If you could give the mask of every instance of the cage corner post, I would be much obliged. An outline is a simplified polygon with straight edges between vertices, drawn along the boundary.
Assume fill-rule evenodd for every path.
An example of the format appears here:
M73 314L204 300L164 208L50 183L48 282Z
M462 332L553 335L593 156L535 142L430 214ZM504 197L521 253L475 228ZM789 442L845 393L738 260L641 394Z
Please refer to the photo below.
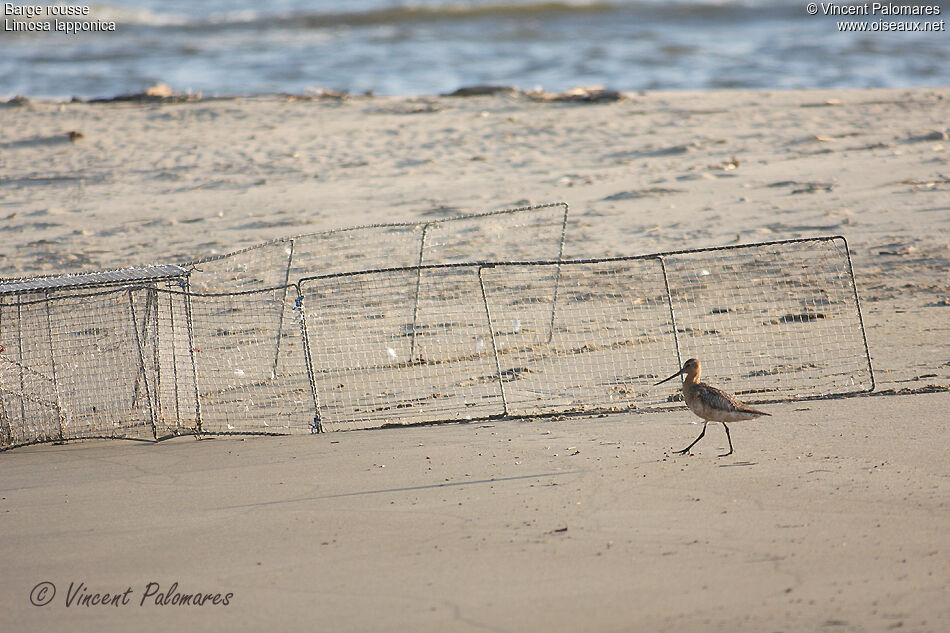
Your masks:
M165 416L162 401L162 378L160 352L160 346L161 342L159 329L159 299L157 291L153 285L149 285L147 289L148 294L145 317L152 329L152 361L154 365L154 407L153 434L155 441L159 439L158 430L159 424L165 427ZM143 322L143 336L146 330Z
M178 356L177 352L178 342L177 330L175 324L175 293L170 292L172 283L162 291L168 298L168 322L170 343L169 348L169 352L171 356L172 386L172 397L174 402L175 414L175 432L171 435L177 435L182 426L181 413L181 404L180 381L178 369Z
M141 377L145 392L145 398L147 404L153 439L157 439L157 422L152 399L152 390L150 389L142 341L146 333L145 329L151 312L150 294L147 295L145 310L142 323L143 332L140 336L134 296L135 288L129 288L128 293L131 323L138 355L139 366L138 372ZM135 397L133 393L133 410L134 410Z
M870 384L866 392L869 393L874 391L876 387L875 379L870 351L856 281L853 268L853 264L849 246L845 237L839 235L831 239L835 240L840 239L843 245L847 263L849 278L854 299L858 322L861 332L867 362Z
M550 344L553 340L555 329L556 313L560 287L561 277L561 266L564 259L564 251L569 211L569 205L563 201L554 204L563 208L559 239L558 244L558 253L556 267L549 328L546 344Z
M419 302L419 298L426 243L428 232L432 223L428 222L423 225L421 233L420 240L419 252L417 261L415 289L413 299L412 322L410 334L410 343L409 361L410 365L414 362L416 342L416 334Z
M677 327L676 318L665 259L663 256L657 256L660 265L662 273L669 312L673 338L675 348L677 367L682 367L682 362L681 352Z
M59 421L59 441L66 441L66 427L68 423L67 417L63 410L59 384L57 378L56 369L55 352L53 340L53 332L49 290L44 290L44 303L47 325L47 332L49 345L50 361L51 380L55 397L55 403Z
M0 451L12 445L14 436L11 417L7 412L4 385L0 381ZM4 311L5 303L2 296L0 299L0 355L6 351L3 343L4 339L3 335L5 318Z
M306 319L305 297L299 284L294 284L293 286L297 294L295 301L295 309L299 320L301 340L303 348L305 365L314 408L314 414L313 421L310 427L311 433L323 433L325 430L320 410L320 402L315 377L309 340L309 336Z
M290 238L287 250L287 264L283 278L282 291L278 321L275 350L274 359L272 367L272 377L276 378L278 374L278 369L280 353L281 339L283 327L286 300L291 271L293 264L294 256L296 245L296 239Z
M194 328L192 304L192 294L190 286L190 276L181 282L181 286L184 292L184 306L188 345L194 389L195 407L195 423L194 432L197 438L203 434L202 421L201 396L200 390L199 379L198 363L196 354L201 350L195 348Z
M480 289L488 327L498 384L503 407L503 417L510 417L504 383L504 377L501 370L491 311L486 291L482 272L485 267L495 267L492 265L478 265L477 272Z

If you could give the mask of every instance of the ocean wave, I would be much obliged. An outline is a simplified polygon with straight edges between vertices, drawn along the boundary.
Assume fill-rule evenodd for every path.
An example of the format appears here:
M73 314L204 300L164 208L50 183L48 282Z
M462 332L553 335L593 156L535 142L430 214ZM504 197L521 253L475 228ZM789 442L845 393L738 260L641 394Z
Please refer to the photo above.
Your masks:
M137 25L157 27L180 27L187 26L194 22L194 18L185 14L158 12L143 8L120 7L107 4L90 5L90 13L83 18L87 20L111 21L123 25Z

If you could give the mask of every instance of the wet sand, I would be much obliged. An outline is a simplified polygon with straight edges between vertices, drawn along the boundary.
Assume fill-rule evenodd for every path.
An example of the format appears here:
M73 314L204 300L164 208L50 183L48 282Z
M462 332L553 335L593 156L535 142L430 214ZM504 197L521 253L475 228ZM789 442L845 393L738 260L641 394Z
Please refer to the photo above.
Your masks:
M552 421L504 422L334 433L313 437L182 439L156 445L112 441L19 449L3 455L4 561L0 595L10 630L188 630L477 631L772 631L941 631L950 621L950 609L943 598L950 575L946 530L950 511L942 426L950 394L932 394L771 405L772 419L731 425L736 454L717 460L726 445L721 426L712 425L690 458L671 455L698 434L688 412ZM177 581L179 593L233 593L228 605L156 606L154 593L140 604L151 581L165 592ZM126 606L65 606L69 582L85 584L88 593L131 591ZM55 583L58 594L47 607L30 606L30 590L43 580Z

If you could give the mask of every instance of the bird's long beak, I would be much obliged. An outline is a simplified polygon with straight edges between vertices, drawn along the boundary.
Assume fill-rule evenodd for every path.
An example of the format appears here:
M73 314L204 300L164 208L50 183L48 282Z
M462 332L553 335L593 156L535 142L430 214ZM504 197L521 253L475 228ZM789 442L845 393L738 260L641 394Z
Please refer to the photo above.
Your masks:
M662 384L671 380L683 374L683 370L681 369L667 378L663 380L660 381L653 386L656 386Z

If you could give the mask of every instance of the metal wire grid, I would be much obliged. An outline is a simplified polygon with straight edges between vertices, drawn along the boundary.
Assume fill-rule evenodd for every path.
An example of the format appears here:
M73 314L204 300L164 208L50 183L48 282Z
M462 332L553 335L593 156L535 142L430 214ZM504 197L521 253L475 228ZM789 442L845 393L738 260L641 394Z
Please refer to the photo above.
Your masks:
M37 442L89 437L155 438L156 381L154 327L150 319L153 298L146 289L118 289L52 298L48 293L7 296L0 307L0 341L15 341L13 348L5 346L0 356L0 415L4 446Z
M426 221L369 225L294 236L260 244L232 253L206 258L184 265L192 270L191 279L192 289L201 293L222 293L282 286L305 277L389 268L498 259L559 259L562 253L568 213L567 203L550 203Z
M309 432L313 430L315 402L306 364L296 289L291 286L256 291L224 294L189 294L184 298L188 301L194 365L197 381L199 432L208 434ZM280 315L289 315L282 323Z
M0 295L31 294L62 292L73 293L82 290L90 289L101 290L108 287L123 287L169 282L177 282L187 277L189 271L176 265L151 265L121 269L61 275L7 279L0 278Z
M419 264L439 264L481 261L530 260L559 260L562 256L569 208L564 202L477 215L463 216L425 224L421 238L422 254Z
M320 418L324 428L335 429L483 418L505 413L492 350L487 315L482 303L477 266L383 271L302 281L301 287L315 387L319 396Z
M181 290L152 289L152 315L147 325L154 330L153 348L156 352L154 357L156 404L156 438L161 438L198 432L198 402L194 356L193 329L190 324L190 306L189 295Z
M675 357L675 346L662 270L656 259L613 262L598 262L563 265L506 265L483 269L482 275L499 361L499 374L503 387L507 414L519 416L584 411L620 411L658 403L658 392L651 388L656 376L669 371ZM558 274L560 278L556 312L552 311Z
M703 359L708 375L752 403L845 395L873 390L873 378L847 246L843 238L816 238L622 258L559 262L503 262L417 267L328 276L301 281L305 320L314 326L310 346L322 423L328 428L355 428L377 425L490 417L621 410L662 406L679 398L669 389L652 386L691 356ZM409 308L417 296L420 308L415 315Z
M702 360L707 377L750 402L785 400L863 392L873 389L873 379L846 244L842 238L770 244L750 249L723 249L671 255L661 258L668 278L681 360L696 356Z
M0 447L91 437L158 439L182 434L281 433L314 431L315 399L303 352L305 339L300 318L286 320L297 329L277 328L279 314L299 315L294 286L247 293L204 295L153 287L134 287L54 296L48 292L0 297L0 341L12 341L0 350Z
M38 302L31 302L28 297L0 297L0 445L6 446L62 439L63 433L61 410L55 391L55 378L52 371L52 342L46 320L45 306ZM23 335L26 331L33 335Z
M751 402L811 398L873 390L873 378L847 246L842 237L807 239L596 260L447 264L339 274L301 280L300 284L246 292L205 294L147 286L78 293L44 291L0 296L0 446L92 436L150 439L183 433L272 433L582 411L613 411L664 404L672 392L651 385L692 355L703 359L708 376Z
M191 289L197 293L216 293L239 292L280 286L287 283L288 265L293 254L293 243L290 239L264 243L227 255L214 257L183 265L191 270L189 277Z

